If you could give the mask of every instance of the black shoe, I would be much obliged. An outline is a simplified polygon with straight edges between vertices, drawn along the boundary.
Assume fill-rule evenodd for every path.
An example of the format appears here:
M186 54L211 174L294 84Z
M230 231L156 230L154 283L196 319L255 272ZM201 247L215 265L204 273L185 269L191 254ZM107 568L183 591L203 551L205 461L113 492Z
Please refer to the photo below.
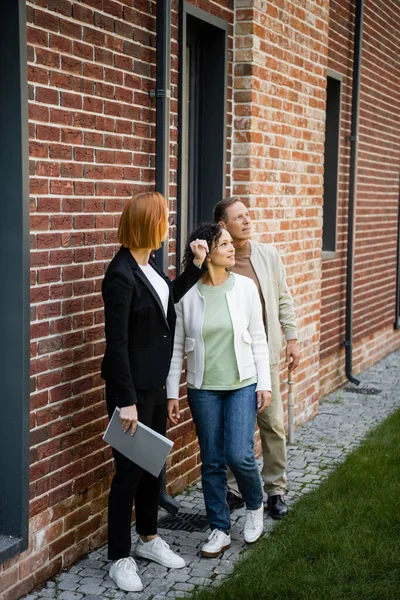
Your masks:
M239 496L228 490L227 495L227 501L230 511L231 512L232 512L237 509L242 508L245 504L243 498Z
M287 505L285 504L282 495L275 495L268 498L267 503L267 507L269 511L271 518L279 520L283 519L286 515L288 511Z

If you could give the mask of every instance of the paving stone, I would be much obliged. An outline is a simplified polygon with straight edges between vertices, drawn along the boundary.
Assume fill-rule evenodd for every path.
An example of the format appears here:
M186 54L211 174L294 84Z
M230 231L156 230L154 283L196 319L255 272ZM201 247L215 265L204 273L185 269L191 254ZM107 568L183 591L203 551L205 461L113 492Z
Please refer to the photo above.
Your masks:
M106 588L107 592L108 593L110 589L118 589L118 587L116 583L108 576L107 577L104 581L102 581L101 585Z
M105 589L104 587L99 585L95 583L89 583L81 585L80 585L77 591L86 595L94 595L101 596Z
M172 581L173 583L182 582L180 583L185 583L190 580L188 579L192 576L186 573L180 573L178 570L177 572L171 571L172 572L168 574L165 579L167 581Z
M64 591L74 591L78 588L80 584L77 582L66 580L58 582L58 589Z
M83 569L89 568L94 569L99 569L103 566L104 562L104 561L95 560L88 557L88 558L82 560L80 564L80 568Z
M44 588L38 591L39 596L42 598L55 598L56 596L56 589L55 587L53 588Z
M231 572L233 568L233 564L231 561L227 560L228 561L222 562L215 568L215 573L219 574L222 573L229 573Z
M177 590L188 592L193 590L195 588L194 584L177 582L179 583L176 583L175 588Z
M78 582L82 579L81 578L80 575L74 574L70 572L63 572L59 574L58 574L55 579L58 583L63 581Z
M189 582L195 585L201 586L205 586L210 585L211 581L209 578L199 577L190 577Z
M99 598L102 600L106 597L104 592L99 593L101 594L88 594L84 596L84 600L99 600Z
M79 593L69 592L71 591L63 591L62 593L58 595L58 600L79 600L84 597L83 594Z
M105 574L105 573L101 566L100 568L95 569L91 568L85 568L80 572L80 576L85 577L103 578Z
M122 591L118 589L107 589L105 593L104 592L105 597L110 598L120 598L124 596L125 596L125 592Z
M180 570L172 569L168 574L165 579L166 581L179 582L187 582L187 581L191 575L188 573L190 573L190 569L178 569Z
M165 595L170 589L174 587L174 581L166 581L165 579L161 581L152 581L154 582L145 589L146 594L145 598L163 594ZM138 597L137 594L134 596L132 596L133 600L137 600Z

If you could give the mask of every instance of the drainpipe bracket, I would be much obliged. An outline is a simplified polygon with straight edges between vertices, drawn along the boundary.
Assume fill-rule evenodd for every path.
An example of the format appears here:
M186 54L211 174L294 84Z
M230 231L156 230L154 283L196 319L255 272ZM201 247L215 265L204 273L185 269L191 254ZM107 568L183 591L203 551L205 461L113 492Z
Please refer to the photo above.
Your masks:
M346 136L346 141L355 142L357 138L357 136L351 135L350 136Z
M150 91L149 89L149 94L150 98L171 98L171 91L170 89L164 90L166 89L151 89Z

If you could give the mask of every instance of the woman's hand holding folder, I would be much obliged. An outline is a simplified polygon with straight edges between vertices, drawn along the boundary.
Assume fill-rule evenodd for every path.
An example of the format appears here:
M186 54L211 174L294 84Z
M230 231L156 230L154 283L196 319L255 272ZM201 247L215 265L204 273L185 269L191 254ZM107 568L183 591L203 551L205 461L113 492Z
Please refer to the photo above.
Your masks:
M122 407L120 410L120 419L124 432L127 432L131 427L131 435L133 436L137 428L138 418L137 408L135 404L127 407Z

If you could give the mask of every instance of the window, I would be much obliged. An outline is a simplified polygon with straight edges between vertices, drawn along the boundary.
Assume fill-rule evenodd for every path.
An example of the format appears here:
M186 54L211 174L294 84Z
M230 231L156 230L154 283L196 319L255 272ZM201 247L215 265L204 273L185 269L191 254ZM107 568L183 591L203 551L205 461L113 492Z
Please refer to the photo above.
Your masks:
M26 9L24 0L6 0L0 25L0 53L6 58L2 71L2 93L0 97L0 179L2 183L2 218L0 222L0 253L3 258L0 262L0 278L2 289L0 296L0 324L1 338L0 355L1 407L0 430L0 563L25 550L28 542L29 494L29 194L28 159L27 73L26 26Z
M336 256L337 229L337 208L338 186L339 163L340 151L340 124L341 102L341 90L342 76L338 74L328 71L327 86L325 147L324 170L323 211L323 233L322 240L323 258L332 258Z
M179 151L179 186L178 190L179 224L177 257L180 262L188 233L202 221L211 221L213 206L225 196L226 129L227 51L227 23L191 5L184 3L181 13L180 97Z

